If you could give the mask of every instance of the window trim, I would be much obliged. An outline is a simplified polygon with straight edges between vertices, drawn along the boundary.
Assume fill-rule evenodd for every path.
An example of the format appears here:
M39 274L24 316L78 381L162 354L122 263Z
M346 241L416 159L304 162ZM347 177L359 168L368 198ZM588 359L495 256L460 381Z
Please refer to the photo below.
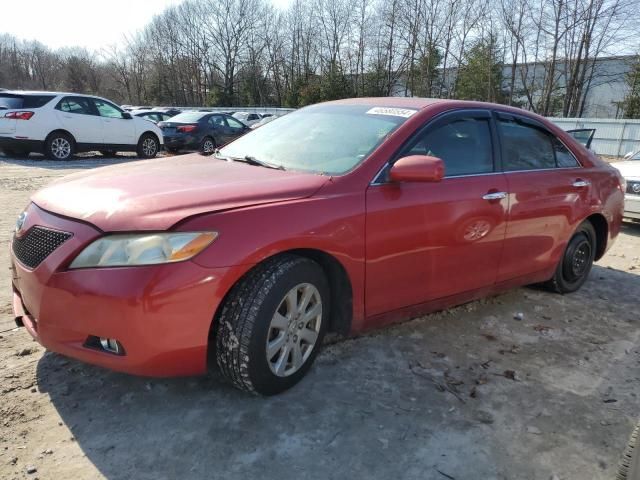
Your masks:
M503 173L502 164L502 154L498 138L497 127L494 120L492 111L488 109L478 108L459 108L443 112L433 117L411 134L409 138L403 142L390 158L380 169L376 174L370 184L372 186L385 185L393 182L384 177L389 168L398 160L403 156L407 149L412 147L416 143L418 138L429 130L462 118L466 118L470 117L480 119L487 119L491 135L490 140L493 163L493 172L484 172L445 176L443 180L458 178L499 174Z

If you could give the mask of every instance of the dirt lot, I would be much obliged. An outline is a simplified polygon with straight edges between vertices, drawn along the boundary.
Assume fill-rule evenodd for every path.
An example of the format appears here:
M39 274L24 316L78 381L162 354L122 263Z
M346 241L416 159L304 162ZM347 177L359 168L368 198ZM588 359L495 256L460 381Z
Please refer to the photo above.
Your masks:
M0 282L0 478L85 479L315 478L320 479L375 478L461 480L466 479L613 479L619 455L640 412L640 314L640 227L628 225L609 254L595 267L586 286L578 293L564 297L529 287L326 346L307 379L291 391L274 398L254 398L235 390L217 377L153 380L113 373L45 352L23 330L14 328L10 305L10 276L6 268ZM7 265L8 244L15 219L34 190L60 175L113 162L95 157L65 163L0 159L0 265Z

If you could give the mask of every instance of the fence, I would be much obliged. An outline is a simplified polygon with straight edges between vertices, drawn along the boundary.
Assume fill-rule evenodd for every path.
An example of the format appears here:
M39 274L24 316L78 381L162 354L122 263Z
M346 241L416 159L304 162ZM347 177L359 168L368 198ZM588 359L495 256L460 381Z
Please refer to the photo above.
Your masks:
M584 128L596 130L591 147L597 154L609 156L620 157L624 156L628 152L640 150L640 120L597 119L593 118L548 118L563 130L580 129Z
M296 110L292 108L272 107L258 107L260 106L252 107L241 106L231 107L195 107L174 107L181 110L186 111L194 110L216 112L243 112L278 115L287 113Z

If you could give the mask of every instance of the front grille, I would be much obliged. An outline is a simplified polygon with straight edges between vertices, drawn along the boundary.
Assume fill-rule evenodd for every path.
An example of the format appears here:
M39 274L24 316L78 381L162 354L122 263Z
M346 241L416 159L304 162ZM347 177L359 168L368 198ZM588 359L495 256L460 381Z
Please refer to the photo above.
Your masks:
M640 195L640 181L627 181L627 184L626 193L636 195Z
M67 240L72 237L71 233L54 230L38 226L34 226L22 237L14 237L12 246L14 254L21 263L30 268L35 268L51 254L55 250Z

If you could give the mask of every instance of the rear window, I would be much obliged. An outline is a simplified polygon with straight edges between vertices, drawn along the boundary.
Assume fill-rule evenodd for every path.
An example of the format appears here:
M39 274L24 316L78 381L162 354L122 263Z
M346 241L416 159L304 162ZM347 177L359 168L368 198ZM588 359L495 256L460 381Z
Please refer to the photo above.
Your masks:
M0 93L0 109L26 109L39 108L45 105L55 97L55 95L21 95Z
M171 118L171 122L177 122L192 123L197 122L206 115L210 114L206 112L205 113L199 112L186 112L177 115Z

